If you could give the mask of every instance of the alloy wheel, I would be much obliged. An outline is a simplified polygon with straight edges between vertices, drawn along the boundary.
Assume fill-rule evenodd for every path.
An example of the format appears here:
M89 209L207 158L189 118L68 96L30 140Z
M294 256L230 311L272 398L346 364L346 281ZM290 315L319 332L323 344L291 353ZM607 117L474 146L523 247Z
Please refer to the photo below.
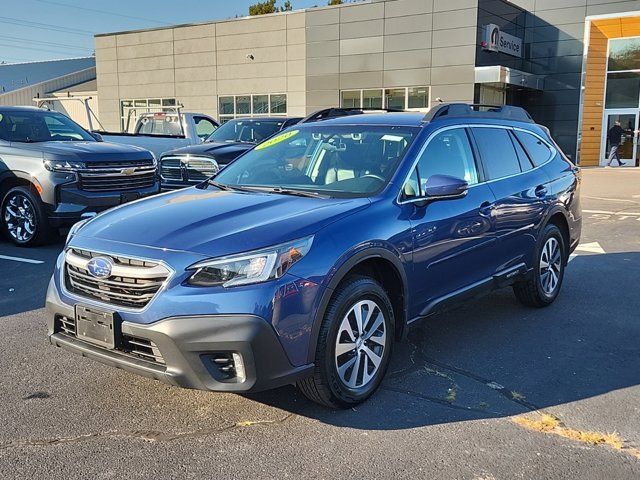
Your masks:
M547 240L542 249L540 257L540 281L544 293L550 296L553 295L559 283L562 266L562 258L560 245L558 241L555 237L552 237Z
M14 192L6 201L4 211L4 222L8 232L11 237L18 242L25 243L31 240L35 236L36 230L36 217L34 205L28 197L18 192Z
M361 300L351 307L343 318L339 328L335 346L335 365L337 369L338 376L343 384L352 389L364 387L374 379L381 365L386 345L386 325L384 315L378 304L371 300Z

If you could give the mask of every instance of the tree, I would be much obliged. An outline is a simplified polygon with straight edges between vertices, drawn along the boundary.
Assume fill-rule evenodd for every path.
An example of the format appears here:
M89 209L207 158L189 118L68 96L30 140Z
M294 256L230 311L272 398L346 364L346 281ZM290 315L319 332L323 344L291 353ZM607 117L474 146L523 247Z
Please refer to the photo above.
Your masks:
M252 16L267 14L276 13L277 9L275 6L276 0L265 0L267 1L257 3L253 5L249 6L249 15Z
M249 15L252 16L275 13L280 12L291 11L293 8L290 0L286 0L281 8L276 7L276 0L267 0L262 2L257 2L256 4L249 6Z
M341 0L329 0L328 4L329 6L338 5L342 4L344 2Z

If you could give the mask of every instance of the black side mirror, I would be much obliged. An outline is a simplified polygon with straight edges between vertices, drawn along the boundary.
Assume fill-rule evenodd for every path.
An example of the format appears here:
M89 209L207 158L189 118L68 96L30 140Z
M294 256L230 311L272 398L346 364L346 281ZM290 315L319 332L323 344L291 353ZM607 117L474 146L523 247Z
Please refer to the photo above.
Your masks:
M102 135L96 132L89 132L92 137L98 142L102 142L104 141Z
M467 181L453 176L445 175L431 175L423 185L423 191L425 196L425 200L448 199L459 198L465 195L469 186Z

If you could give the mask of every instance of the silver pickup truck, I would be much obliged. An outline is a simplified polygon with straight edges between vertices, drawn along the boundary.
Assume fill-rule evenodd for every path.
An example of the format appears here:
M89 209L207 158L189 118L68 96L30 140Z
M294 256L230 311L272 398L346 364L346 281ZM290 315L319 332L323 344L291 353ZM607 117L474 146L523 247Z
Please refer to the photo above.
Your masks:
M99 134L105 141L141 147L150 151L159 159L162 154L175 149L199 144L218 128L219 123L211 117L204 114L182 112L178 109L174 112L166 112L144 113L139 116L131 133L126 133L130 130L125 127L125 133L120 133L96 130L92 133Z
M59 229L69 227L83 218L93 216L100 211L140 198L157 193L159 188L156 162L151 152L135 146L114 144L100 141L70 119L60 113L31 107L0 107L0 230L15 244L21 246L34 246L45 242Z

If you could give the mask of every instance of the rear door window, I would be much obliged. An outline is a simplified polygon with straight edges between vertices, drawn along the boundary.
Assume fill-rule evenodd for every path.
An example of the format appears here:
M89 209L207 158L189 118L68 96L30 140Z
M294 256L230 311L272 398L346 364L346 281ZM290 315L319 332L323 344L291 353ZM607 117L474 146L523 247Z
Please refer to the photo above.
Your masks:
M486 173L488 180L492 180L502 178L522 172L519 160L508 130L503 128L497 128L473 127L472 131L478 147Z
M552 152L548 145L536 136L535 135L518 130L517 129L514 133L525 149L536 166L539 166L547 162L551 157Z

